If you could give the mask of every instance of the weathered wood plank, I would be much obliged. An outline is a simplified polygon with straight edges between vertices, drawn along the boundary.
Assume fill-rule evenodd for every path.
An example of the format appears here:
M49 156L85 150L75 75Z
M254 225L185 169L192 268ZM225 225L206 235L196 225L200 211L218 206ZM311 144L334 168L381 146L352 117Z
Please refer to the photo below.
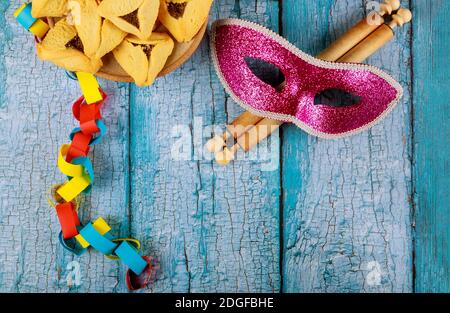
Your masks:
M381 67L399 80L404 87L405 94L401 103L386 119L369 131L347 139L329 141L310 137L292 125L282 129L282 189L284 217L284 233L283 290L287 292L403 292L412 290L411 226L409 197L411 189L410 182L410 74L409 25L399 32L395 42L391 43L368 62ZM313 1L283 0L283 32L285 36L303 50L313 54L317 53L361 18L364 12L364 1ZM377 273L375 266L379 266L381 273Z
M449 247L450 239L450 198L449 191L450 181L448 160L450 141L449 137L450 131L448 120L450 115L449 104L450 93L449 89L450 79L448 68L448 60L450 53L449 39L450 33L448 22L450 18L450 3L446 1L421 1L413 0L413 7L414 19L413 26L413 60L414 82L413 88L414 110L414 184L415 224L415 291L420 292L450 292L450 251Z
M280 287L279 260L279 175L278 170L266 172L261 170L261 161L238 161L227 167L222 167L202 157L201 147L211 135L204 132L203 142L194 136L201 121L203 125L222 124L230 121L242 111L225 94L210 63L208 42L206 37L201 46L192 59L176 72L159 80L150 88L132 89L131 113L131 200L132 213L131 228L136 237L146 235L143 250L161 258L161 274L150 290L161 292L235 292L239 291L264 292L278 291ZM277 1L231 0L216 0L210 18L235 16L264 24L276 30L278 23ZM177 124L182 131L188 160L178 160L170 151L179 149L175 146L181 134L174 128Z
M2 30L0 39L0 94L1 98L0 119L1 142L0 147L0 186L2 190L0 201L0 290L23 292L60 292L69 290L66 284L67 264L73 260L80 262L82 285L73 291L106 292L126 289L123 283L123 269L119 264L105 258L97 252L92 251L80 257L74 257L63 250L58 241L59 226L56 215L47 203L46 192L51 185L63 181L64 177L55 166L59 145L68 142L68 134L76 124L71 112L71 104L80 94L77 82L68 79L63 71L48 63L44 63L35 58L34 39L11 16L22 1L0 3L0 26ZM128 86L101 81L102 85L110 97L103 111L109 131L103 142L94 149L92 158L96 174L96 182L91 196L85 198L81 208L84 222L101 215L109 221L116 234L126 235L128 231L128 208L127 204L128 180Z

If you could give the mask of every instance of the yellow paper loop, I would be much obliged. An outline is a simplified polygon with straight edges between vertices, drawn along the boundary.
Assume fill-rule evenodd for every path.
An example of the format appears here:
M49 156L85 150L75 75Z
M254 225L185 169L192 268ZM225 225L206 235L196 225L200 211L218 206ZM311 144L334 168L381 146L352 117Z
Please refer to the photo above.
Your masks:
M56 197L60 196L56 193L56 190L60 188L63 185L61 184L55 184L50 187L48 191L47 200L51 207L56 208L57 204L61 203L63 199L59 199Z
M27 5L27 3L23 3L13 14L14 17L17 18L19 14L20 14Z
M60 149L59 151L58 158L58 167L62 173L68 176L72 177L76 177L83 176L84 174L84 169L82 165L75 165L70 163L65 160L68 150L69 152L70 145L66 144L63 144Z
M90 104L98 102L102 100L103 100L103 98L100 92L99 88L100 88L95 76L89 73L81 72L76 72L77 77L83 94L87 104Z
M58 158L58 167L62 173L72 178L66 182L56 191L66 202L70 202L90 185L91 181L90 177L86 174L82 165L78 165L72 164L66 161L65 158L70 146L65 144L60 147Z
M39 38L43 38L45 35L49 30L49 25L42 21L43 20L38 19L30 28L29 31L33 34Z
M57 192L58 189L64 185L62 184L55 184L50 187L48 191L47 200L50 205L51 206L56 209L56 207L57 205L65 202L62 198ZM75 206L75 210L78 211L79 206L78 201L75 200L75 199L71 201L73 202Z
M102 217L100 217L92 223L92 226L102 235L103 235L110 231L112 229L110 227ZM89 247L90 245L79 233L75 238L82 247L85 248Z
M86 176L75 177L64 183L57 191L58 194L67 202L69 202L76 198L79 194L85 190L91 183L90 179L88 175L84 175Z

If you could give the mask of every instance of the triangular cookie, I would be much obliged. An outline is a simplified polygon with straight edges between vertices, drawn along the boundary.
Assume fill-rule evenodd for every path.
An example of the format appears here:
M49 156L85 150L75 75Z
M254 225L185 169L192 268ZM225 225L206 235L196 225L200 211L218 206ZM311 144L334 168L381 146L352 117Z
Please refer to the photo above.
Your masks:
M84 47L75 27L71 25L69 25L65 18L57 22L53 28L51 28L42 42L37 44L37 55L41 60L53 62L53 63L70 71L80 71L94 74L99 70L102 65L101 59L91 59L83 53Z
M121 30L110 21L102 18L98 12L98 4L102 0L70 0L68 4L71 21L76 28L84 47L84 52L88 57L99 59L119 45L126 36L128 34Z
M101 37L102 18L98 13L98 6L96 0L70 0L69 3L70 13L72 17L72 21L83 44L84 48L84 54L91 58L95 57L97 51L100 45Z
M62 16L66 13L67 9L68 0L32 0L32 16L36 18L45 17L57 17Z
M139 38L144 39L148 38L152 31L158 15L159 4L159 0L103 0L99 6L99 14L106 19L110 20L114 24L120 29L126 32L134 35Z
M97 59L101 58L118 46L124 39L127 35L127 33L123 31L113 24L111 21L104 19L101 30L101 40L99 48L97 50L95 57Z
M163 69L165 64L173 49L174 43L170 36L164 33L152 33L148 39L143 40L133 36L127 37L113 52L115 58L120 65L134 80L137 86L147 86L152 84L161 70Z
M160 0L160 7L158 19L165 26L178 42L186 42L191 40L198 32L207 19L213 0Z

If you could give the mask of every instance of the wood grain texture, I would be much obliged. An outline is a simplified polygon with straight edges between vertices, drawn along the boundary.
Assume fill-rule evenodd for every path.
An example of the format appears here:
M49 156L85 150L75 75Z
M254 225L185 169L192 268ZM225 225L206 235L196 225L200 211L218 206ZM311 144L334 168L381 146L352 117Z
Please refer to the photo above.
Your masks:
M102 113L109 133L91 154L97 179L92 194L82 200L82 222L102 216L109 222L115 235L136 237L142 241L144 253L159 258L161 268L155 284L142 292L297 292L410 292L450 292L448 161L448 108L449 2L444 0L431 1L411 0L414 21L397 32L396 39L368 61L393 75L404 88L404 99L387 118L369 131L350 138L332 141L313 138L294 126L283 125L280 138L276 135L262 143L262 148L271 147L273 168L254 154L239 154L240 159L227 167L217 166L203 147L212 132L199 126L226 125L243 111L224 91L210 62L208 38L204 39L197 53L181 69L159 80L152 87L140 89L130 85L99 81L110 97ZM80 93L76 82L69 80L61 69L36 59L33 38L13 19L12 14L22 1L0 2L0 189L0 292L125 292L124 267L94 251L77 258L64 251L58 242L59 224L46 199L47 188L63 179L56 166L57 151L75 125L70 106ZM281 33L305 52L315 55L367 13L364 0L215 0L210 22L219 17L238 17L259 23ZM67 266L73 259L81 263L82 285L75 289L66 286ZM380 282L370 283L373 261L381 267Z
M221 167L209 160L213 157L205 154L206 160L202 157L202 148L212 133L205 133L201 142L195 136L197 125L225 124L242 112L226 95L209 60L209 45L206 37L201 46L192 59L177 71L157 81L153 87L140 89L132 87L131 110L131 226L134 236L144 236L144 250L161 259L161 273L150 291L163 292L277 292L280 287L279 262L279 175L277 171L263 172L259 162L239 161L228 167ZM276 30L278 23L276 1L249 1L219 0L214 3L211 14L211 20L221 17L240 17L266 25ZM171 153L180 137L177 125L182 132L188 160L179 160Z
M1 193L0 198L0 290L19 292L61 292L70 291L66 284L67 264L74 259L80 263L82 285L72 291L85 292L107 292L125 289L122 278L124 274L121 265L105 258L97 252L91 251L81 257L74 257L63 249L57 240L60 229L55 212L47 203L46 192L52 184L64 181L64 177L56 168L56 159L59 146L68 142L68 135L76 124L71 112L71 104L81 95L77 82L66 78L64 71L48 63L44 63L36 58L33 37L13 19L13 12L23 1L12 1L9 7L2 2L1 6L0 25L2 29L0 45L1 56L0 91L2 98L0 113L0 129L1 133L0 156ZM109 222L115 234L127 235L128 231L127 183L128 135L128 86L100 81L110 98L103 112L109 131L101 145L95 148L92 157L96 178L95 187L91 195L83 199L81 209L83 222L102 216Z
M283 292L407 292L412 290L412 257L410 206L410 120L410 74L409 25L397 34L396 40L370 59L368 63L378 66L390 73L404 85L405 94L401 103L385 120L367 132L345 139L330 141L314 138L291 125L282 128L282 188L284 218ZM283 35L306 52L316 54L347 29L360 20L364 14L364 1L311 1L283 0ZM380 281L369 282L375 264L380 264Z
M415 291L420 292L450 292L450 196L449 192L450 182L449 163L450 129L448 120L450 116L449 103L450 93L449 89L450 81L448 62L450 51L449 39L450 31L448 24L450 19L450 1L426 1L414 0L412 9L415 16L413 27L414 40L413 45L413 59L414 81L413 89L414 109L414 176L415 228Z

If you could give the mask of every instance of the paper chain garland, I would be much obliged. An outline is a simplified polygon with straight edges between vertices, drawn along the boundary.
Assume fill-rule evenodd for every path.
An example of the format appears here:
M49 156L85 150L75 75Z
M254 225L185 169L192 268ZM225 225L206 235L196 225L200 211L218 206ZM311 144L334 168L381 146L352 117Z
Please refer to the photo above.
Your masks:
M43 38L48 31L50 26L40 19L37 19L31 16L31 4L24 4L20 7L14 12L14 16L16 19L24 28L32 33L39 38Z
M120 260L129 268L126 274L126 281L128 289L133 290L144 288L154 276L155 264L153 258L139 255L140 241L130 238L118 238L114 239L110 233L111 228L102 217L85 225L81 224L77 213L78 205L76 199L81 193L89 193L94 182L94 173L91 161L88 157L89 150L101 141L107 130L101 115L101 108L107 97L98 84L97 80L92 74L80 72L70 73L69 77L78 80L83 94L73 105L72 109L74 117L78 120L80 125L72 130L69 137L72 143L61 145L57 160L59 170L69 178L65 183L53 186L49 200L50 205L54 207L61 226L61 231L59 235L59 241L65 249L79 256L83 254L89 246L102 253L111 260ZM31 3L23 4L13 15L21 25L36 36L38 40L43 39L50 27L43 20L32 17L31 12Z

